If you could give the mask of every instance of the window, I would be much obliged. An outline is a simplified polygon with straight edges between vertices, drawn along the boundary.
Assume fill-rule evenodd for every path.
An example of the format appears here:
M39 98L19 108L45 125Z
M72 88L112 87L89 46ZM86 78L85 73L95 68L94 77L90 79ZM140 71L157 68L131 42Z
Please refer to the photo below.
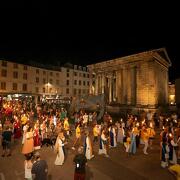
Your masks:
M83 85L85 86L85 81L83 81Z
M67 73L67 77L69 77L69 73Z
M7 67L7 62L6 61L2 61L2 66Z
M81 73L79 73L79 77L81 77Z
M43 93L45 93L45 88L43 88Z
M85 88L84 90L83 88L83 94L87 93L86 92Z
M14 63L13 66L16 70L18 68L18 64Z
M36 77L36 83L39 83L39 79L40 78Z
M79 85L81 85L81 80L79 80Z
M1 74L2 77L7 77L7 70L6 69L2 69Z
M89 74L87 74L87 78L89 78Z
M59 85L59 80L56 80L56 85Z
M74 72L74 76L77 76L77 72Z
M27 70L27 66L26 65L22 68L25 70Z
M67 80L66 83L66 85L69 85L69 80Z
M23 84L22 86L22 90L25 91L27 91L27 84Z
M46 71L43 71L43 75L46 75Z
M18 77L18 72L14 71L13 74L13 78L17 79Z
M59 77L59 73L56 73L56 76Z
M81 89L79 89L79 94L81 94Z
M36 93L39 93L39 88L37 86L35 89Z
M36 74L39 74L39 69L36 69Z
M50 76L53 76L53 72L50 72Z
M87 74L83 73L83 77L86 77L86 75Z
M67 72L69 72L69 69L67 69Z
M74 80L74 85L77 85L77 80Z
M27 73L23 73L23 79L26 80L27 80Z
M1 82L1 90L6 90L6 82Z
M17 90L17 83L13 83L13 87L12 88L13 90Z
M87 85L89 86L89 81L87 81Z
M50 84L54 83L53 82L52 78L51 80L50 78Z
M69 94L69 88L66 88L66 94Z

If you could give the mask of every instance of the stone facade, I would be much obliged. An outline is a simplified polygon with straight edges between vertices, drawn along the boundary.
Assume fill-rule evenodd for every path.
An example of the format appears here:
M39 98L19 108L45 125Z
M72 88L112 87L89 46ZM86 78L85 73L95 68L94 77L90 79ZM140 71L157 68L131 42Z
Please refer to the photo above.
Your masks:
M180 78L179 78L175 80L175 100L178 108L180 109Z
M90 65L88 67L90 74L95 74L95 83L90 84L91 89L95 89L90 91L91 93L96 95L105 93L107 99L109 103L117 103L121 105L139 107L156 107L159 105L164 105L168 103L168 69L171 64L170 60L165 49L161 48L162 49L157 49L132 55L114 59Z

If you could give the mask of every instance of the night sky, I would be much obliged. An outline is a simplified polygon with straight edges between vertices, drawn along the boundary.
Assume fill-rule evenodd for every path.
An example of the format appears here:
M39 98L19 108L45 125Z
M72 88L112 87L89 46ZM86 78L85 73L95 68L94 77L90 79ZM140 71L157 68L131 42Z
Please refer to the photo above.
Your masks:
M33 60L41 63L54 64L62 64L66 62L70 62L74 64L85 65L117 57L121 57L127 55L157 48L165 47L172 62L172 66L169 73L171 81L180 76L180 71L178 70L180 57L179 53L180 47L179 43L180 35L180 30L178 26L179 18L178 20L179 14L174 7L158 8L153 6L148 9L131 9L117 8L112 11L108 9L87 10L86 8L81 11L77 9L69 9L62 12L63 8L49 9L46 1L42 4L29 6L28 8L21 4L16 4L9 6L7 3L5 8L1 7L0 38L0 59L5 58L14 61L25 62L29 60Z

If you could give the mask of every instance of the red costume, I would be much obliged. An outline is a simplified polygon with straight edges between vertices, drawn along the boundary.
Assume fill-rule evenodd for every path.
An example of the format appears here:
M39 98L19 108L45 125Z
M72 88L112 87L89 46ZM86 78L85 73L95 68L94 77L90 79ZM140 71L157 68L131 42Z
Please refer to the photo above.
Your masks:
M34 130L34 148L36 149L40 149L41 143L39 133L39 128L36 127Z
M20 124L19 120L16 120L14 123L13 127L14 129L14 138L18 139L19 138L21 137L21 131Z

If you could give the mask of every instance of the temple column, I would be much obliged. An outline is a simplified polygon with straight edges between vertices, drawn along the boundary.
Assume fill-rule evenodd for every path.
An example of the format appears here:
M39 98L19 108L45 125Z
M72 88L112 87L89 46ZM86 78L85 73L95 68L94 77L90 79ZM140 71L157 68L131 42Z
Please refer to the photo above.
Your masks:
M112 93L113 91L112 99L113 101L116 100L117 97L116 92L116 73L113 77L112 82Z
M124 68L123 67L122 74L122 88L123 86L122 91L122 102L123 104L127 104L127 70Z
M95 95L98 95L98 77L96 73L95 84Z
M101 87L101 93L104 94L105 84L105 76L103 72L102 77L102 87L101 85L102 89Z
M109 102L112 102L112 77L111 75L108 79L108 80L109 86L108 84L109 88Z
M127 85L127 104L130 105L131 103L131 95L132 97L131 91L132 87L131 78L131 70L129 66L126 71L126 73L127 81L126 79Z
M134 105L136 104L136 87L137 89L136 84L137 83L136 76L136 67L135 66L131 68L131 104Z
M90 79L89 84L90 82L89 94L93 94L94 93L93 90L93 85L92 81L93 77L92 79L93 76L91 72L90 74Z
M120 68L120 70L116 72L116 92L117 102L122 104L122 79L123 81L122 75L122 71Z

